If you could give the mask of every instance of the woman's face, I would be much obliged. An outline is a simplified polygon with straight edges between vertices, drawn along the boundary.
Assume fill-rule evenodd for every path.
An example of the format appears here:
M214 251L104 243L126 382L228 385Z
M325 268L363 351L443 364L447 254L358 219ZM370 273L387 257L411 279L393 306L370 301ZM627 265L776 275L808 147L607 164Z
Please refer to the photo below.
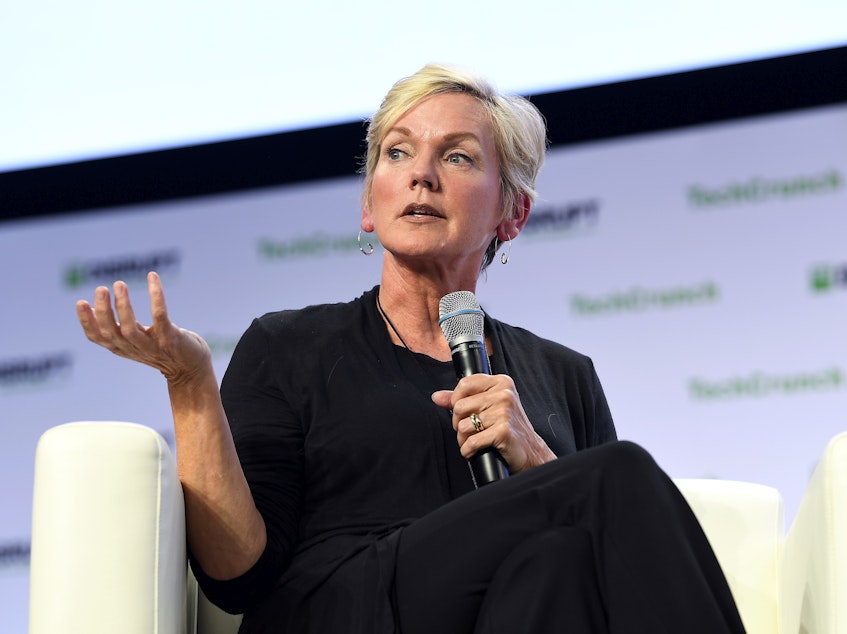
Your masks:
M380 148L380 154L373 176L371 192L363 208L362 228L367 231L375 230L382 245L395 257L461 270L468 266L478 273L482 255L502 223L501 194L498 159L489 117L481 104L473 97L460 93L447 93L428 98L409 110L387 131Z

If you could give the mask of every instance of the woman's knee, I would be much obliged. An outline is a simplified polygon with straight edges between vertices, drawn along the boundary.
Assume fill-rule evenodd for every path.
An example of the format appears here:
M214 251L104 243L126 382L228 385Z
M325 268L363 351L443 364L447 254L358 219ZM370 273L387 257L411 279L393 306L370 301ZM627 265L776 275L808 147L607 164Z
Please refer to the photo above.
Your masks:
M649 452L639 445L630 441L618 441L601 446L600 456L596 468L602 475L601 479L605 489L629 497L640 497L644 494L666 486L671 481Z
M599 467L609 473L618 473L623 476L643 474L653 474L660 469L653 457L646 449L631 441L622 440L602 445L597 448Z

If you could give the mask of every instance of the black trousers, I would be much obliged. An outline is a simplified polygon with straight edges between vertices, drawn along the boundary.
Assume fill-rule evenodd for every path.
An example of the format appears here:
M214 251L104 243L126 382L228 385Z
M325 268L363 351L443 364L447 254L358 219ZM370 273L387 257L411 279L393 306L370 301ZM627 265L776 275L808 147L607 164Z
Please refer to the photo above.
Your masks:
M543 634L548 632L713 634L745 631L726 581L702 529L678 489L647 452L631 442L620 441L581 452L483 487L441 508L405 528L400 539L395 575L395 605L403 634Z

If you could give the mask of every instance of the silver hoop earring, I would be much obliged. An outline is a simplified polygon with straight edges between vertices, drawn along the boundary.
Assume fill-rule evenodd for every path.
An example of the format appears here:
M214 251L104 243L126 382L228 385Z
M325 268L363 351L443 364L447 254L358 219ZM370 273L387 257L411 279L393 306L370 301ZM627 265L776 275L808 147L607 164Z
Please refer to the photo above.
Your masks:
M366 243L366 247L363 247L362 240L362 230L360 230L358 234L357 241L359 250L363 255L368 256L372 255L374 251L374 246L369 242Z
M500 259L502 264L504 265L508 263L511 254L512 240L509 236L507 248L507 251L501 254L501 258Z

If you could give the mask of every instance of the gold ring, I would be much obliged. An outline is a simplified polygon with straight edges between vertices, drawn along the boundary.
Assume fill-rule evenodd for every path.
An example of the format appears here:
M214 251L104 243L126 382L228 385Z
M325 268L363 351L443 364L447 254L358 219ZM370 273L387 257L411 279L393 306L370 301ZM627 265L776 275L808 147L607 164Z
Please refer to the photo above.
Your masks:
M482 422L479 416L475 413L471 413L469 417L476 431L479 432L484 429Z

